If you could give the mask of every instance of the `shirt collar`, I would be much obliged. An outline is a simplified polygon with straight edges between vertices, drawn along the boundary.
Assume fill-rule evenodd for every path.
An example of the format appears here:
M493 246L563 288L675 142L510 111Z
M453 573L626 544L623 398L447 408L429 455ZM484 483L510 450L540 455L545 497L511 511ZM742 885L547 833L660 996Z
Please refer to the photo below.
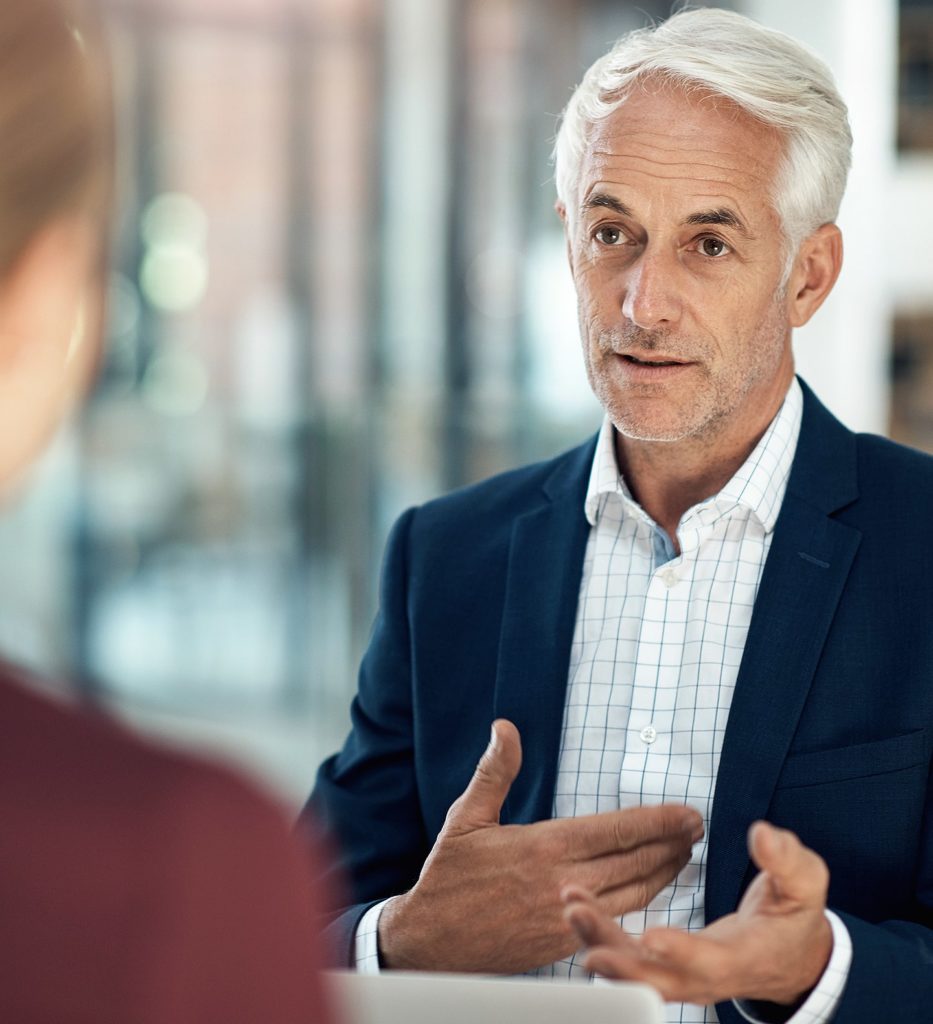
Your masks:
M786 489L799 435L803 406L803 394L795 376L780 409L751 454L719 493L697 506L698 510L716 509L716 517L739 505L755 515L767 534L774 529ZM608 498L614 494L620 497L624 511L647 520L647 515L635 501L617 465L614 444L615 431L607 414L603 419L592 464L585 502L585 514L591 526L596 524Z

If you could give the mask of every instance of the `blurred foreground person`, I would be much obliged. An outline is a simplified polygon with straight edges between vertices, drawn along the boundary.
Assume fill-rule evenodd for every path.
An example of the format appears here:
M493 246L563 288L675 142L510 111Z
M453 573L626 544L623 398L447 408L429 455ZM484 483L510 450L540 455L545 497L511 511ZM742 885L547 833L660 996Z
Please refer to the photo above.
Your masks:
M0 662L0 1020L8 1022L191 1024L305 1024L330 1020L314 967L319 961L305 851L295 847L279 809L228 772L145 745L101 718L50 703L25 689L25 675ZM98 357L112 160L108 86L94 32L75 6L54 0L4 0L0 8L0 486L5 498L90 379Z

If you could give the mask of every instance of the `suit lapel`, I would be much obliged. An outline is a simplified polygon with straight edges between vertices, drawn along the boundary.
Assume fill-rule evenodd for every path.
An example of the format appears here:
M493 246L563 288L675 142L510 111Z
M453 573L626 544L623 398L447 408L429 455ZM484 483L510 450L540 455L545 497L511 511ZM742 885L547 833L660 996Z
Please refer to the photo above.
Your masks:
M830 416L805 387L805 406L797 454L763 574L741 663L723 744L710 827L706 898L707 921L734 910L750 865L746 845L746 829L755 820L766 815L779 774L789 748L862 534L829 516L856 498L855 437Z
M571 645L589 525L584 514L584 500L596 442L590 442L572 455L570 462L561 466L545 485L540 506L516 519L511 537L505 602L498 655L494 714L512 720L520 731L523 749L523 768L512 787L501 817L503 822L523 823L546 818L551 814L556 777Z

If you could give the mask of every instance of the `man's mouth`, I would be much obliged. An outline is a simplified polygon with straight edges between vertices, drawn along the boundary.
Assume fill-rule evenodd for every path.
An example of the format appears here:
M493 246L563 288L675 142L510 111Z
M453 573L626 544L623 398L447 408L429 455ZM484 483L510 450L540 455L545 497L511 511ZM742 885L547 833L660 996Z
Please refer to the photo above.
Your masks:
M675 366L684 365L684 361L671 359L650 357L652 358L637 357L630 354L622 354L624 359L636 365L654 367Z

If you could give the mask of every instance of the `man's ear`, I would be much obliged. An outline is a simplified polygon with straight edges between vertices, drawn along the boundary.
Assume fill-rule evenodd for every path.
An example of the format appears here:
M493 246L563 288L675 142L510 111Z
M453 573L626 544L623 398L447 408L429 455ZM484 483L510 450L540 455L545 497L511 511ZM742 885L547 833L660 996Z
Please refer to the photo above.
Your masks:
M791 327L800 327L807 323L823 303L837 281L843 262L843 244L841 232L836 224L824 224L803 242L795 260L788 284L788 308Z

